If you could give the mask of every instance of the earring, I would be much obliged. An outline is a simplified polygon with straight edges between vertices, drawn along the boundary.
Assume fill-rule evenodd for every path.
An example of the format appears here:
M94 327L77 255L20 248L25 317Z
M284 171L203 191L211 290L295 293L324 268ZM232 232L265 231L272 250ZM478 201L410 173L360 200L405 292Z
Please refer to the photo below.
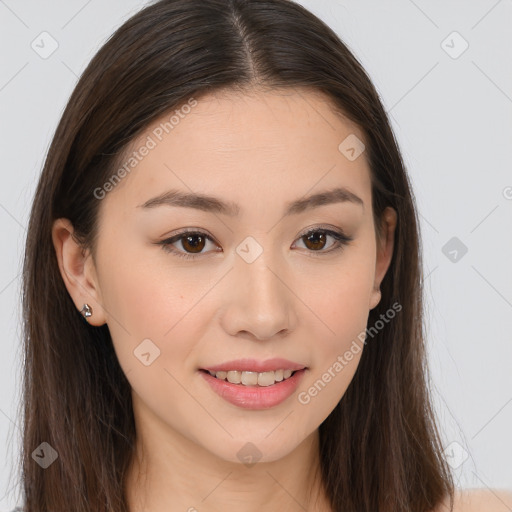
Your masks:
M84 304L81 311L80 312L87 321L87 319L88 317L92 316L92 309L88 304Z

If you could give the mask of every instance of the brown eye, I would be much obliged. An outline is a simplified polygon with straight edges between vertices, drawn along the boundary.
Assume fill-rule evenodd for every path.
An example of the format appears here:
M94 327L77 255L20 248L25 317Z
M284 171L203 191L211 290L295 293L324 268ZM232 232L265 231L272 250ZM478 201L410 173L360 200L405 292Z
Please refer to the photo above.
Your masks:
M193 260L203 255L207 255L208 251L203 252L208 242L216 245L214 239L207 234L199 231L185 231L170 238L157 243L157 245L162 245L164 250L179 257ZM351 242L353 238L342 233L328 229L321 229L317 228L309 231L297 239L303 244L308 253L315 256L319 256L339 250ZM223 252L218 246L212 252ZM332 239L331 243L327 244L330 237ZM326 246L328 250L324 250Z
M188 259L194 259L205 254L203 251L208 243L215 245L213 239L205 233L198 231L185 231L170 238L157 243L158 245L162 245L164 250L177 256Z
M344 234L343 232L338 232L328 229L316 228L307 232L298 239L308 251L311 255L318 256L333 252L342 248L353 240L353 238ZM332 241L329 245L328 239L331 237ZM326 250L323 249L327 246Z
M200 253L204 249L205 243L205 237L199 234L190 234L185 236L182 236L181 241L182 246L187 252L196 253Z
M302 239L305 240L305 245L308 249L315 250L320 250L324 248L326 244L327 238L326 234L320 231L316 231L303 236Z

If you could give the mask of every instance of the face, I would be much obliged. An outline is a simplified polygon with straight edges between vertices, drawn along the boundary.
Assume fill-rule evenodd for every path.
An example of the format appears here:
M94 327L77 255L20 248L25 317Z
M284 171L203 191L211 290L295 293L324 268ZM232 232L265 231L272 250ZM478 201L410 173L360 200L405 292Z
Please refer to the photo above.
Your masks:
M190 445L226 461L241 462L241 449L258 451L262 462L284 457L311 435L339 402L353 377L362 353L361 333L366 329L369 311L379 302L378 287L389 265L392 249L393 216L388 212L385 241L377 239L372 215L370 171L364 153L352 160L338 147L348 136L363 139L362 131L334 112L326 99L319 94L275 91L245 95L230 93L202 98L189 109L181 110L167 134L160 124L169 121L170 114L152 124L130 149L144 155L101 200L96 260L86 259L79 287L65 281L79 310L85 301L93 307L92 325L107 323L119 361L132 387L135 416L143 425L158 425L158 432L186 440ZM228 362L231 380L243 379L248 385L229 383L204 371ZM270 384L284 376L279 370L297 370L289 379ZM187 194L206 195L211 199L184 200ZM307 199L321 193L328 194L311 201ZM352 359L340 358L350 350ZM55 227L54 240L60 239ZM238 374L243 369L254 372Z

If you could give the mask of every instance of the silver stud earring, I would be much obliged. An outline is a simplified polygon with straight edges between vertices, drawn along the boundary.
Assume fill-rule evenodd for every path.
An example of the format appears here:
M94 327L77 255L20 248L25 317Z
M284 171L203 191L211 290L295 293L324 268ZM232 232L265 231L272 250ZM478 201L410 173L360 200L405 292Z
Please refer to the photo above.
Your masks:
M80 312L87 321L88 316L89 317L92 316L92 309L88 304L84 304Z

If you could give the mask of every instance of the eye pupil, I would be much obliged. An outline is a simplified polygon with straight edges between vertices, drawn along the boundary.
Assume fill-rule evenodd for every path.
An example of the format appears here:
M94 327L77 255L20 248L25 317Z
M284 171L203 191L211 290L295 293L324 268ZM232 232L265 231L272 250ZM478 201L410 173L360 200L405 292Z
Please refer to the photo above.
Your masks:
M182 245L185 250L191 252L196 252L200 253L204 249L205 239L204 237L198 234L191 235L186 235L182 240ZM196 239L200 239L200 243L194 243L190 241ZM185 246L189 244L189 247Z
M326 239L326 235L319 231L317 231L303 237L308 241L304 244L309 248L316 249L316 250L321 249L325 247ZM308 246L308 242L313 242L313 247ZM320 247L317 246L320 243ZM318 239L322 240L319 242Z

